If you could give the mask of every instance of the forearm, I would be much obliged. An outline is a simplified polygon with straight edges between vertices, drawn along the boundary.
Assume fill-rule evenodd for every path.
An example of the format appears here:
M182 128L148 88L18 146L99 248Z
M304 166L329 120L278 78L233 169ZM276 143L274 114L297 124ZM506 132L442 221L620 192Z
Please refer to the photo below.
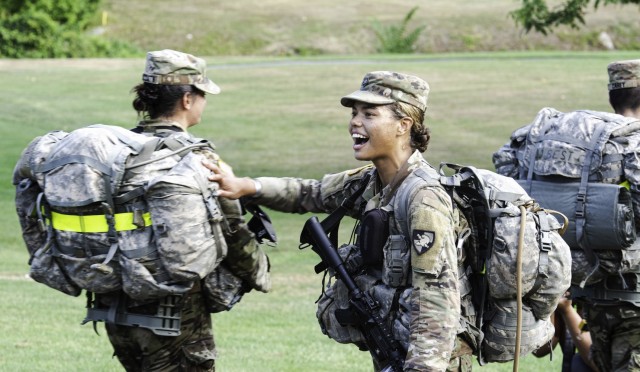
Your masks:
M590 366L594 371L598 370L590 359L590 349L592 342L590 333L581 329L581 325L583 321L582 317L575 310L572 306L566 306L559 308L560 312L567 328L570 334L574 344L577 348L580 356L586 364Z
M260 183L262 191L257 195L254 196L255 201L259 204L278 211L293 213L299 213L314 212L318 213L326 211L321 198L320 187L320 182L316 180L291 178L261 177L255 179Z

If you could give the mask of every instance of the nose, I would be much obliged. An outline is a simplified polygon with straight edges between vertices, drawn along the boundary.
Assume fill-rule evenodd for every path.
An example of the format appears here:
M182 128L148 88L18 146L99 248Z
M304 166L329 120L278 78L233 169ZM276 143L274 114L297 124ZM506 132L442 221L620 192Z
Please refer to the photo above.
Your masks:
M359 120L359 115L355 114L353 115L352 115L350 120L349 122L349 126L352 127L357 126L361 126L362 124L360 118Z

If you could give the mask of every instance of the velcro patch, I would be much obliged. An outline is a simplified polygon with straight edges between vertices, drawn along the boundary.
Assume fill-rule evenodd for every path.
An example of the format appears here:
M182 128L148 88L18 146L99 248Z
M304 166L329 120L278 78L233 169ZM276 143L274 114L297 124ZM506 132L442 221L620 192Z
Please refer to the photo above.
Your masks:
M413 230L412 237L413 246L416 250L419 256L420 255L426 252L434 245L435 239L435 231L417 230Z

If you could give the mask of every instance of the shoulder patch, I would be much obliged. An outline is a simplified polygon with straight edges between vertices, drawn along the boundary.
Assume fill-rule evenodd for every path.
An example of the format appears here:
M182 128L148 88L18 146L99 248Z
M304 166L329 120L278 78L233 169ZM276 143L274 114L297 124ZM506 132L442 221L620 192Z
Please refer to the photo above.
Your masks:
M412 233L412 240L413 246L416 250L416 252L420 255L426 252L434 245L435 239L435 232L431 231L419 230L415 229Z

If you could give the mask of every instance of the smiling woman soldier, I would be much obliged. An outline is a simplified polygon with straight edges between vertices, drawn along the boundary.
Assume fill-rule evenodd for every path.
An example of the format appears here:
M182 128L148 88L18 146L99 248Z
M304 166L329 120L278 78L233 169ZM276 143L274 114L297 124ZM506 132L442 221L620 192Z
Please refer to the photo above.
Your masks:
M372 163L361 168L325 175L321 180L263 177L254 179L234 177L210 163L204 164L215 173L209 178L220 184L219 196L234 199L251 195L254 201L275 210L294 213L319 212L331 213L359 189L364 190L347 213L359 221L359 236L339 249L343 257L350 256L351 275L357 276L356 281L381 304L388 304L385 319L405 355L402 369L408 371L422 371L463 370L471 368L470 350L462 340L455 338L460 330L460 302L452 200L439 182L439 174L422 156L430 140L429 130L424 124L429 85L419 77L388 71L377 71L366 74L359 90L341 98L341 105L352 109L348 129L353 141L354 158ZM340 297L340 279L333 286L326 288L319 302L318 316L323 332L340 342L362 345L362 334L356 329L336 323L335 309L349 306ZM406 218L398 219L390 211L399 206L406 206ZM368 226L372 221L380 223L373 215L386 216L379 228ZM374 367L378 370L384 368L374 359Z

